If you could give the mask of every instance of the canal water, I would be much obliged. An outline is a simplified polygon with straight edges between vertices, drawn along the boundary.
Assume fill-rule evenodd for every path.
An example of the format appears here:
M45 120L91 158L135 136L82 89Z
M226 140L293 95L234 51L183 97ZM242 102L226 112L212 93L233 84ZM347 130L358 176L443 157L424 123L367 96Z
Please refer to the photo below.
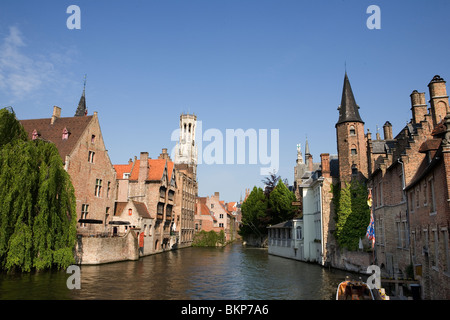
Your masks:
M9 275L0 273L0 299L81 300L93 299L100 300L334 300L337 286L349 273L339 270L330 270L314 264L306 263L270 255L264 249L242 246L239 242L222 248L203 248L191 247L144 257L136 261L121 262L95 266L81 266L81 289L68 289L66 281L71 276L64 271Z

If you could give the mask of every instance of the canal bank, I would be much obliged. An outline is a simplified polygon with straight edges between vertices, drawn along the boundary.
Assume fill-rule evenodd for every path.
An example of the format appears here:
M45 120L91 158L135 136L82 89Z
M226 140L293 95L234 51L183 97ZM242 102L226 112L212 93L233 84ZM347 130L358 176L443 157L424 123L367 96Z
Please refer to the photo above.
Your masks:
M67 289L67 280L70 275L63 271L53 272L45 272L23 275L0 275L0 299L81 300L244 300L333 300L337 286L348 273L341 270L331 270L315 265L269 255L266 249L244 246L240 243L233 243L224 247L216 248L191 247L143 257L135 261L128 261L99 265L84 265L80 267L81 289Z

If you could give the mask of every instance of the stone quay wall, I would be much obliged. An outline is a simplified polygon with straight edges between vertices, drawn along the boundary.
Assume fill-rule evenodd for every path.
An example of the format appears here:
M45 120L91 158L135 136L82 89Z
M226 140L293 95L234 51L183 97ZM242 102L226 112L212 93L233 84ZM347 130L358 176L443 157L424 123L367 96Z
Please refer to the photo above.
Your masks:
M95 265L107 263L131 260L138 260L139 256L137 236L134 231L129 231L124 236L114 237L79 237L75 249L75 255L76 263L80 265Z

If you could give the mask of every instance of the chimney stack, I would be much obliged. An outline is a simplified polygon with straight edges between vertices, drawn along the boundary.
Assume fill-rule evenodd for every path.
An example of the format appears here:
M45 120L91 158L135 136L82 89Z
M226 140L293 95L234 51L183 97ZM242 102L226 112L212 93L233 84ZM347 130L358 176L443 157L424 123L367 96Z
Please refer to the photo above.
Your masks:
M384 131L384 139L387 140L392 140L393 138L392 130L392 126L390 122L388 120L384 125L383 127Z
M163 148L162 151L163 152L159 155L158 159L169 159L170 161L170 157L167 151L168 150L167 148Z
M148 176L149 167L148 162L148 152L141 152L140 155L139 177L139 181L143 181L147 180Z
M51 120L51 125L53 125L56 120L57 119L61 117L61 108L56 106L53 107L53 112Z
M329 153L324 153L320 155L321 159L322 175L325 178L329 178L330 176L331 171L330 170L330 166Z
M424 120L425 120L425 116L427 113L427 106L425 97L425 93L420 93L416 90L415 90L410 94L411 100L411 107L413 119L413 123L417 124Z
M449 110L449 101L446 89L445 81L439 75L435 75L434 77L428 85L430 94L430 109L434 127L438 124L445 118L447 113Z
M307 154L309 155L306 155L308 167L308 171L312 172L313 170L313 158L311 154Z

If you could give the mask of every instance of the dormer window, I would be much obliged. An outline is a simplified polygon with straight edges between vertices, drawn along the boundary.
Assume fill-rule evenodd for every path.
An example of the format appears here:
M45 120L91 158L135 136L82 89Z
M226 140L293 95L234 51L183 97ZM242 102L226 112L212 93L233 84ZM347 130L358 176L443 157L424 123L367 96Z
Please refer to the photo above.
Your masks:
M40 135L36 129L32 132L32 140L34 140L38 139Z
M62 140L68 140L68 138L70 134L70 132L66 129L68 128L64 128L62 134Z

